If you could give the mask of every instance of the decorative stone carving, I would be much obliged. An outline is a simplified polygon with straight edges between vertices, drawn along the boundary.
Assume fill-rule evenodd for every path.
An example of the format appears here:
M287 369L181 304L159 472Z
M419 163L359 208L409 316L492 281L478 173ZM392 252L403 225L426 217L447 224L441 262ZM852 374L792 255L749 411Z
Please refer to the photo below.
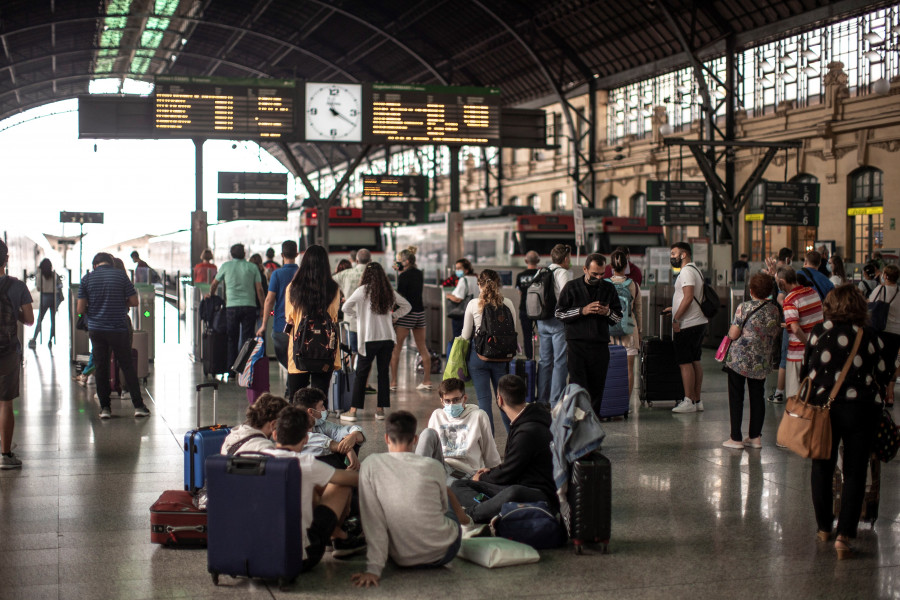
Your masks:
M843 112L843 100L849 97L848 76L843 70L844 64L838 60L827 65L828 71L824 77L823 82L825 89L825 104L829 111L832 120L838 120L842 118Z

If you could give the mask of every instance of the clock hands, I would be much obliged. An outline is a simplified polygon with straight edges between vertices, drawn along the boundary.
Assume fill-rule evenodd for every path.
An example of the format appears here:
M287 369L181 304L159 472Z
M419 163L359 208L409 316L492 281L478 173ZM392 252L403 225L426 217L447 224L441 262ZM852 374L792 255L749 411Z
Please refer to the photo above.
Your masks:
M347 117L340 113L332 107L328 107L332 115L338 117L342 119L348 123L355 126L357 124L356 123Z

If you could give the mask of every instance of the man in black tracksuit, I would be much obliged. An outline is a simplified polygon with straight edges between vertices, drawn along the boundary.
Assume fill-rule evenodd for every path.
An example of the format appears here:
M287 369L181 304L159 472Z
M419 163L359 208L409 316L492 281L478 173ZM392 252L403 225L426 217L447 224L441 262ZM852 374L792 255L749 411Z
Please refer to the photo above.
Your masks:
M609 323L619 323L623 316L615 285L602 279L603 271L601 254L591 254L586 257L583 277L573 278L562 290L557 301L555 316L565 324L569 380L584 387L590 395L593 410L599 416L609 361Z
M487 523L498 514L505 502L531 502L546 501L553 512L559 508L552 472L553 464L550 446L552 438L550 427L552 419L548 408L540 402L526 403L526 382L516 375L504 375L499 381L497 393L497 405L511 420L503 464L492 469L480 469L470 479L456 480L450 487L474 523ZM482 495L481 499L476 502L475 497Z

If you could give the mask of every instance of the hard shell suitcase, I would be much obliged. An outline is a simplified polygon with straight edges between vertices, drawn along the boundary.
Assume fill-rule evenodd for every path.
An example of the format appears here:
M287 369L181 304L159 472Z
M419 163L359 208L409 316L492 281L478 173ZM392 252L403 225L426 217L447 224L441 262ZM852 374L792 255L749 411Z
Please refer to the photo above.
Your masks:
M138 378L142 380L146 383L147 378L149 375L149 346L150 336L149 332L140 330L134 330L133 335L132 347L137 353L137 359L136 366Z
M205 482L205 461L208 456L220 453L225 438L231 430L228 426L217 424L201 428L201 392L203 388L213 387L213 423L216 419L216 409L218 390L218 382L200 384L196 386L197 398L197 428L186 432L184 439L184 489L193 492L203 487Z
M873 528L879 514L881 462L874 454L869 460L867 468L865 493L859 521L870 524ZM833 479L833 512L836 519L840 513L843 493L843 457L844 449L842 444L839 451L839 463L835 469Z
M194 497L190 492L183 490L169 490L162 493L158 500L150 508L151 536L151 542L171 547L205 547L207 542L207 513L194 505Z
M128 391L123 384L125 382L124 373L121 369L117 358L114 353L110 353L110 374L109 379L111 392L115 392L121 397L124 391ZM131 353L131 359L137 370L138 355L137 350L132 348Z
M537 385L537 378L536 380L537 367L536 360L517 358L509 362L509 374L516 375L525 380L526 384L526 402L530 403L536 401Z
M269 359L264 356L257 360L253 367L252 383L247 387L246 392L248 403L252 404L262 394L270 391Z
M330 404L330 410L341 413L350 410L352 398L356 377L356 373L355 369L352 365L352 360L349 353L344 352L345 342L344 344L345 334L349 333L347 322L341 322L340 325L341 342L339 352L342 352L342 368L333 372L331 381Z
M291 582L299 575L302 567L301 505L300 492L301 472L297 459L244 454L237 456L212 455L207 461L208 475L208 570L216 585L220 574L271 579L277 579L281 586Z
M626 348L616 345L609 345L610 358L600 410L599 418L609 418L623 416L627 419L630 409L628 366Z
M660 336L651 336L643 338L641 343L640 388L640 402L651 407L653 402L663 401L668 402L679 402L684 398L684 392L680 370L677 361L674 342L671 337L662 336L665 313L660 318Z
M598 544L602 553L607 553L611 532L611 462L597 450L575 461L570 468L570 478L567 493L567 500L569 504L569 513L566 519L566 523L569 535L573 540L576 553L582 554L584 544Z
M203 332L201 343L202 344L201 353L204 375L217 375L227 373L229 367L227 359L227 335L209 328Z

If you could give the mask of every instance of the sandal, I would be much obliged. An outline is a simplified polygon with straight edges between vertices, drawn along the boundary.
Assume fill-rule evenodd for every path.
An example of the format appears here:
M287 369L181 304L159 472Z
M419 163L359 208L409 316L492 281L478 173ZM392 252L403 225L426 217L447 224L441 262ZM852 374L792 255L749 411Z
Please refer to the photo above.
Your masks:
M835 541L834 545L837 555L838 560L844 560L852 557L853 553L853 548L849 544L847 538L843 536L838 536Z

